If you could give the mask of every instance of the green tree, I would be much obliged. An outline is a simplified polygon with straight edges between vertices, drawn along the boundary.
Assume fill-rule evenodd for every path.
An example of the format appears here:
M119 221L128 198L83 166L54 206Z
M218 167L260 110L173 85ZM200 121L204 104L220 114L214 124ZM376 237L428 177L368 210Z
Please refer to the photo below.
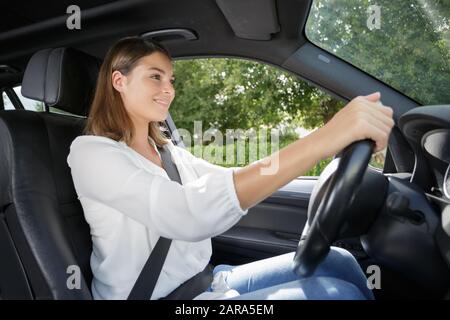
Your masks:
M423 104L435 104L450 103L450 0L404 1L376 0L363 0L359 1L349 0L314 0L306 27L306 36L313 42L332 53L350 62ZM367 25L369 14L368 9L370 5L377 5L380 9L380 29L370 30Z
M342 107L343 103L323 93L316 88L288 73L267 65L247 60L221 58L215 59L181 60L175 62L176 88L176 97L170 114L177 120L177 126L184 128L193 133L194 121L201 119L206 127L214 127L224 133L226 129L239 128L244 130L252 128L258 128L263 125L272 128L294 125L310 129L318 127L325 123Z

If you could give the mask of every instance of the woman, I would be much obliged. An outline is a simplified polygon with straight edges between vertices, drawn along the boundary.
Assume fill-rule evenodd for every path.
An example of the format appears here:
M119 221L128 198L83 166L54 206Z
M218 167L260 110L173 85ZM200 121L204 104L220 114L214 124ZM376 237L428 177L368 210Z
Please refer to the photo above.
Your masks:
M239 221L248 210L287 183L310 169L319 161L335 154L353 141L370 138L376 142L376 151L384 149L393 124L391 108L379 106L379 93L356 98L340 111L323 127L266 158L242 168L222 168L195 157L183 149L175 146L161 134L158 122L165 120L175 95L172 62L166 50L157 44L133 37L123 39L114 45L107 54L100 71L96 91L84 136L77 137L72 143L68 161L76 190L91 230L93 245L91 264L93 273L92 292L95 299L126 299L151 251L160 237L173 239L171 246L151 299L163 298L206 267L211 256L211 237L221 234ZM208 290L197 298L278 299L372 299L372 294L367 287L364 275L353 257L345 250L334 248L312 277L301 279L291 270L293 253L235 267L220 265L214 269L214 280ZM176 164L182 180L182 185L170 180L163 168L157 147L164 145L169 150ZM276 160L278 167L276 174L262 174Z

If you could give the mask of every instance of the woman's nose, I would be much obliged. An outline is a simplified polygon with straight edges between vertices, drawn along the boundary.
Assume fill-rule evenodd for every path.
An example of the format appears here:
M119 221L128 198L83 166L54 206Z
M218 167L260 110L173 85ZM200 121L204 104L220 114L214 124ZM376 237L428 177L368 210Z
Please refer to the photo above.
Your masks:
M163 92L167 94L173 95L175 90L174 89L173 85L170 83L168 84L166 84L163 88Z

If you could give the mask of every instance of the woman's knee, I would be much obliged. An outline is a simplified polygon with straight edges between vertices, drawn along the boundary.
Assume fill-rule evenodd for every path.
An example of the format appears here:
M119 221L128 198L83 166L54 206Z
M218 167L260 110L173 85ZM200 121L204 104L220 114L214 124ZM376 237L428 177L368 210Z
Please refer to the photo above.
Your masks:
M232 270L234 267L234 266L223 264L218 264L220 265L216 265L213 270L213 275L214 275L219 272L226 271L224 272Z
M355 257L347 250L342 248L336 247L330 247L330 250L325 260L326 260L327 264L331 264L336 267L341 266L346 268L351 267L356 267L360 268Z
M339 247L331 246L330 249L330 254L336 256L343 257L343 258L355 260L354 256L347 250Z

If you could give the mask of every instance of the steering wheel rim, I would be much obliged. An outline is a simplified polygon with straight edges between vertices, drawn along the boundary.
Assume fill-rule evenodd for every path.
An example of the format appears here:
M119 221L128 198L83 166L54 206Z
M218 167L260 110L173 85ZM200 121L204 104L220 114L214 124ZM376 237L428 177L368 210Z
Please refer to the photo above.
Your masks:
M294 257L294 270L298 275L307 276L311 275L330 250L330 246L336 239L341 229L348 217L346 214L354 199L370 160L375 145L374 141L368 139L355 142L346 147L333 161L338 161L337 168L332 175L328 178L327 183L322 184L317 193L323 193L312 221L308 221L305 226ZM309 204L314 207L314 202Z

